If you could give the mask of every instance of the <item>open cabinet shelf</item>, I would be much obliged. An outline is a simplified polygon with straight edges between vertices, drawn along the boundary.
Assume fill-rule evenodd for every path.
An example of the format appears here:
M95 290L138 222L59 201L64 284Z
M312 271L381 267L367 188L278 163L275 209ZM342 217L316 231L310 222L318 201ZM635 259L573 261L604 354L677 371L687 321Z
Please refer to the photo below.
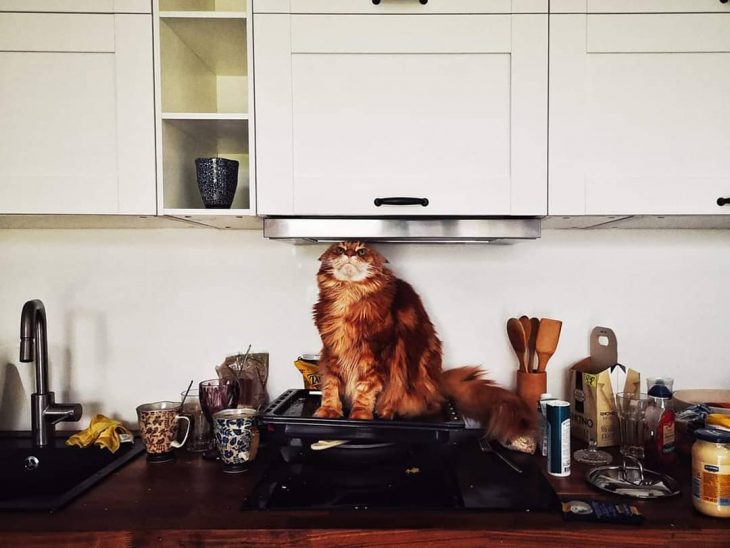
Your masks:
M157 100L158 133L159 213L221 228L252 228L261 224L254 216L252 150L253 122L249 105L249 74L251 43L247 2L238 0L158 0L155 20L159 85ZM231 209L205 209L197 183L195 158L219 157L239 161L238 180L235 197Z
M207 13L236 12L246 13L248 8L246 0L159 0L159 8L160 12L178 11L183 12L191 11Z

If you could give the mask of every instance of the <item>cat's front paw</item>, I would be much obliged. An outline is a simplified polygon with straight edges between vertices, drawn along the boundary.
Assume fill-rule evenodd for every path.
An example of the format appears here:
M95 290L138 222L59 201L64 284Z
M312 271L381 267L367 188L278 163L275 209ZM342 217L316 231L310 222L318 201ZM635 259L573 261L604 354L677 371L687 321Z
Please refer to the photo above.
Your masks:
M385 420L393 420L395 417L395 411L391 408L383 408L385 409L378 410L377 413L379 418Z
M314 412L313 416L320 418L339 418L343 417L342 411L337 409L333 407L325 406L321 406Z
M374 416L372 411L362 408L354 408L350 413L349 418L355 420L373 420Z

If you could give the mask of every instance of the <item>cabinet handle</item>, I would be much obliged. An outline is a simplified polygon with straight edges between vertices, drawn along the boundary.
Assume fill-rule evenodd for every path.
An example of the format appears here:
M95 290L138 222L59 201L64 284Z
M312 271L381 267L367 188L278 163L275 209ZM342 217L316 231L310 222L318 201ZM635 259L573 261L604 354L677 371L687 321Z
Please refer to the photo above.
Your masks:
M727 204L730 204L730 198L719 197L716 202L718 206L723 206Z
M429 200L426 198L404 197L387 197L383 198L374 198L374 205L378 207L385 205L420 205L424 207L429 206Z
M381 0L372 0L372 3L375 5L379 5L381 2ZM419 0L419 3L423 5L426 5L428 2L428 0ZM722 0L720 1L724 3L728 1L729 0Z
M728 3L728 0L720 0L720 2L724 4Z

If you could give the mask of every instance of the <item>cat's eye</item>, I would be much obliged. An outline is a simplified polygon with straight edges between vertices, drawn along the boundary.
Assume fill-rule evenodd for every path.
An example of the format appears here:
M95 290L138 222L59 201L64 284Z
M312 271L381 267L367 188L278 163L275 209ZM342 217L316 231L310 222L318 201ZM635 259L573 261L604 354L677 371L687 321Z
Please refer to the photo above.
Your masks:
M340 255L344 253L345 251L346 250L342 247L337 247L335 251L336 251L336 253Z
M365 248L361 248L357 250L357 254L360 256L364 256L366 254L366 250Z

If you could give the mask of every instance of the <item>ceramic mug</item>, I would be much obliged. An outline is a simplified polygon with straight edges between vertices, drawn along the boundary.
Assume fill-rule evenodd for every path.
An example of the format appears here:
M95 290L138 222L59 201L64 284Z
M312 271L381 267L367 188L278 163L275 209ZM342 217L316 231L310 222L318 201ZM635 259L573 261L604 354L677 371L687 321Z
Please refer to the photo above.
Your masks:
M136 408L141 436L146 448L148 460L152 462L164 462L174 459L173 449L181 447L187 439L190 428L190 421L188 417L179 414L180 408L180 402L162 401L140 405ZM181 442L177 442L178 432L178 420L186 423L185 432Z
M256 425L256 410L251 408L236 408L221 410L213 415L215 443L224 466L224 472L235 473L245 471L249 462L255 458L258 449L259 435Z

